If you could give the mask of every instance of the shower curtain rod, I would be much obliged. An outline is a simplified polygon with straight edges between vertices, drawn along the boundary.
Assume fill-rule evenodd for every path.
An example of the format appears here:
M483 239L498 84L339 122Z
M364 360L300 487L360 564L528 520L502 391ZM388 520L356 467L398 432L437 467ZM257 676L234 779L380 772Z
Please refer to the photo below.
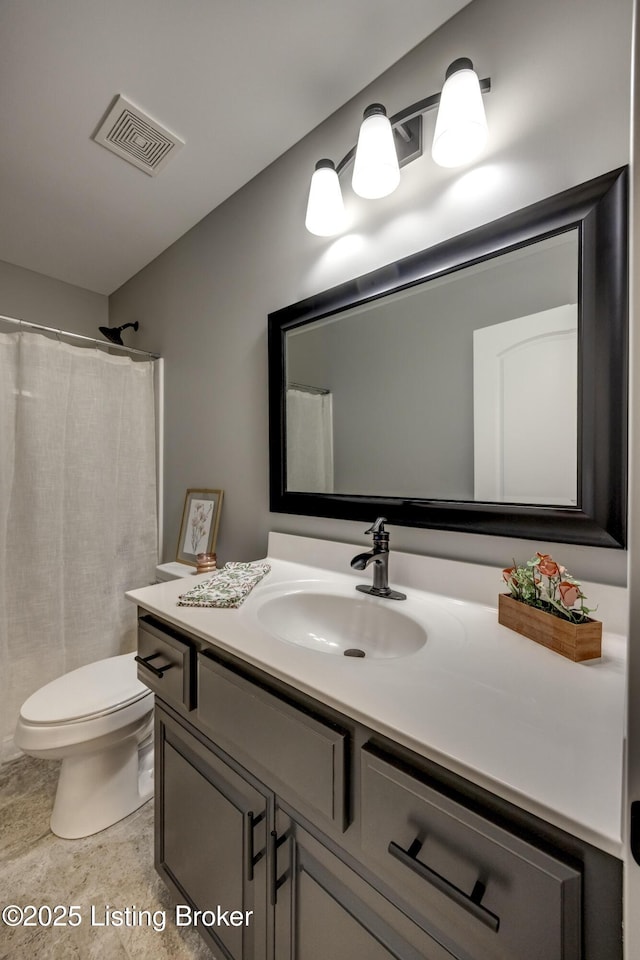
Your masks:
M138 349L112 343L109 341L105 341L56 328L52 328L17 318L0 315L0 321L2 321L15 324L44 332L48 332L85 341L113 349L117 349L128 353L140 355L148 357L152 359L160 359L159 355Z
M287 382L287 389L294 389L311 394L322 395L327 395L332 392L327 388L318 387L291 381Z

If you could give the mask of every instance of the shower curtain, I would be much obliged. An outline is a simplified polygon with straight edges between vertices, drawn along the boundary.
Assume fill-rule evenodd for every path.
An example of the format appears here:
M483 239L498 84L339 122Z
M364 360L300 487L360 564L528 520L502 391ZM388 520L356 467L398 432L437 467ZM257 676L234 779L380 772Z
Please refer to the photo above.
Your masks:
M334 492L333 421L332 394L328 391L323 393L293 387L286 390L287 454L287 490L313 492Z
M21 703L35 690L61 674L92 661L134 649L136 608L124 598L124 591L153 582L157 553L155 422L153 361L138 362L49 339L39 334L0 334L0 749L0 759L14 755L13 734Z

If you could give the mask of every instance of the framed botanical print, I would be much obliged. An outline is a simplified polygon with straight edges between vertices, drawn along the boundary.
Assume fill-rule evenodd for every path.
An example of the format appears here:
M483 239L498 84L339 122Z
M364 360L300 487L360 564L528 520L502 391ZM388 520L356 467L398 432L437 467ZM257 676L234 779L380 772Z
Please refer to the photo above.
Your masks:
M197 566L197 556L201 553L214 553L223 496L223 490L203 489L195 489L189 488L186 493L178 543L176 561L193 566Z

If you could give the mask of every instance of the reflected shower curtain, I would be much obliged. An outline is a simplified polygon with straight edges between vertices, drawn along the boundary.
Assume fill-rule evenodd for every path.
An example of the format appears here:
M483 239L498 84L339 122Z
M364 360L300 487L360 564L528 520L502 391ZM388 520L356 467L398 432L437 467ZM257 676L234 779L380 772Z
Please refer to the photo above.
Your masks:
M157 550L155 423L153 361L139 362L48 339L39 334L0 334L0 749L0 760L13 754L13 732L21 704L33 691L61 674L92 661L132 650L135 646L136 609L124 596L124 591L153 582Z
M291 491L316 492L333 492L334 486L333 425L332 394L328 391L322 393L293 387L286 390L287 464L287 489Z

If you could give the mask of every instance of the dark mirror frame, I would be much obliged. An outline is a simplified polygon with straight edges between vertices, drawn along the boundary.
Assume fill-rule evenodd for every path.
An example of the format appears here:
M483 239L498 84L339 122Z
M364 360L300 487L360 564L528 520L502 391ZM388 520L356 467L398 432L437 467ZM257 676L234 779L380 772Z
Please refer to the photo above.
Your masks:
M627 170L626 166L527 207L519 211L270 314L269 325L270 510L274 512L369 522L383 514L391 524L617 548L626 546L627 478L627 353L628 275L627 252ZM569 507L295 492L286 490L285 370L285 340L287 332L297 327L533 243L578 227L579 244L578 429L578 506Z

